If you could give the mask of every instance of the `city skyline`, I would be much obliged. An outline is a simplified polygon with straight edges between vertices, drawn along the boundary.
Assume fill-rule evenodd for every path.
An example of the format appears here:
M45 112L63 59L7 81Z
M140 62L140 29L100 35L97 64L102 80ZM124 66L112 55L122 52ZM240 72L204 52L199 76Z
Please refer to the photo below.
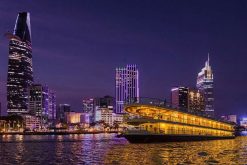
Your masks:
M0 33L3 34L12 28L17 13L23 11L30 11L32 18L33 55L35 80L40 81L47 84L57 92L58 99L57 103L70 103L77 112L81 106L81 97L94 97L108 95L114 96L114 68L131 62L137 64L141 75L140 82L141 96L164 98L169 98L169 91L172 86L180 85L185 86L195 86L196 75L206 58L208 52L210 52L215 75L215 95L216 100L215 107L216 113L224 114L235 113L242 115L246 113L246 91L244 87L246 83L244 63L246 50L242 44L246 42L244 30L245 26L241 16L243 9L240 4L227 3L223 6L239 8L239 12L235 16L239 19L233 19L223 8L219 2L206 5L198 9L194 8L183 17L182 15L188 10L181 5L176 7L176 11L181 12L175 13L164 5L173 7L173 3L166 4L161 2L152 4L153 8L145 12L146 2L138 9L139 15L135 10L137 3L132 4L133 9L129 9L130 15L124 16L113 8L114 4L104 4L102 9L92 15L89 10L100 9L100 5L93 9L91 3L81 4L77 7L63 1L59 2L75 7L75 11L68 12L66 7L52 9L47 6L47 13L42 12L42 5L52 4L55 2L46 2L40 5L30 2L11 6L9 1L3 1L6 5L1 6L1 16L4 26L0 27ZM2 106L2 111L5 111L6 79L8 48L8 42L3 36L0 41L0 77L1 83L0 90ZM203 13L199 13L201 20L190 18L190 14L198 11L201 8ZM198 21L197 30L189 32L194 20ZM127 13L128 2L122 4L121 12ZM110 8L106 15L100 15L101 11ZM182 27L176 25L183 25L184 21L189 21L189 25ZM66 25L66 19L69 26L58 28L58 25ZM183 21L175 21L177 17L182 17ZM211 21L220 22L216 27ZM237 62L239 66L233 66L231 62ZM61 14L65 19L56 19ZM217 12L218 9L226 15L222 15ZM117 20L114 14L121 18ZM226 37L230 40L223 41ZM229 97L224 93L229 92ZM212 10L206 10L208 6ZM50 15L54 9L54 15ZM83 5L85 10L81 11ZM138 25L134 23L138 20ZM222 25L230 25L225 27Z

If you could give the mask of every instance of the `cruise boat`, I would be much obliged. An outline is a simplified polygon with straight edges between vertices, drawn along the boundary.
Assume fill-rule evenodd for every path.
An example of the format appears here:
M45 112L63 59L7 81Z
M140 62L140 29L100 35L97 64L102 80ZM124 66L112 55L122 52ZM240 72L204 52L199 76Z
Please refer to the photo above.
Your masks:
M123 133L123 135L129 142L134 143L166 142L167 141L196 141L203 140L226 139L230 139L235 138L234 131L234 127L232 124L207 117L190 113L176 109L172 108L161 103L158 104L151 101L147 103L133 103L125 105L125 111L127 114L125 118L125 122L127 125L126 129Z

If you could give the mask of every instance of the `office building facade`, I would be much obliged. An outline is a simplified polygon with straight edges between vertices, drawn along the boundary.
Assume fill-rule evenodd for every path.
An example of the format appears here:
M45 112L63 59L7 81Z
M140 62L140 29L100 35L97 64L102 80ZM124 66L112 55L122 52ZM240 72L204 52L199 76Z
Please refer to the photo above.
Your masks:
M123 114L124 112L124 106L125 102L137 102L139 98L139 73L138 69L136 65L127 65L126 67L120 68L116 68L116 73L115 78L116 82L115 95L116 100L115 107L115 113L119 114Z
M214 95L213 84L214 86L213 77L213 72L209 62L209 56L208 54L208 59L205 64L204 68L202 68L201 72L198 73L197 82L197 88L203 93L204 97L205 107L205 111L204 113L205 115L213 117L214 115Z
M223 115L225 116L221 116L221 120L233 123L237 124L237 115Z
M65 121L65 113L67 112L71 112L71 106L68 104L59 104L58 108L57 109L56 118L58 122L62 122L63 124Z
M204 100L204 95L199 90L191 88L185 87L175 87L171 89L171 103L172 107L178 109L182 111L189 112L195 114L202 115L205 109Z
M119 123L123 121L123 116L124 115L120 114L113 113L113 106L103 107L96 106L95 115L95 122L99 122L102 121L109 125L109 126L113 126L115 121L116 122Z
M173 108L179 109L183 111L187 111L188 107L188 96L189 88L185 87L173 87L171 90L171 103Z
M205 108L205 103L204 96L202 92L199 91L201 90L193 89L189 88L188 95L188 112L193 113L199 115L203 115Z
M55 91L54 91L50 89L48 89L48 120L53 121L57 120L56 119L56 95Z
M114 97L110 96L105 96L103 97L96 97L94 100L94 106L106 107L110 106L114 106L115 105L115 101Z
M8 65L7 88L7 110L8 114L26 114L28 111L28 88L32 85L33 81L32 55L31 34L30 18L30 14L26 12L23 12L18 14L13 34L6 33L6 37L10 40L9 43L9 56Z
M91 124L94 120L94 111L95 113L94 107L94 103L95 99L93 98L84 98L82 101L82 111L83 113L87 113L89 117L89 121Z
M43 117L45 119L49 118L48 117L48 107L49 103L48 88L47 86L44 86L40 84L33 84L33 85L29 87L29 106L28 110L29 114L38 117Z

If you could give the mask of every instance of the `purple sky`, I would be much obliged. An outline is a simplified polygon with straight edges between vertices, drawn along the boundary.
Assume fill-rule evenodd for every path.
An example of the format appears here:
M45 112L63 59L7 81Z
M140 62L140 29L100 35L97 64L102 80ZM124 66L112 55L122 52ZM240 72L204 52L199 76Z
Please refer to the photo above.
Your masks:
M81 107L81 98L88 97L110 95L114 96L114 74L115 67L133 63L138 65L140 73L140 96L162 98L170 96L170 87L179 85L195 87L197 74L204 65L208 51L211 55L211 64L214 72L215 84L215 111L219 114L226 114L230 113L242 115L247 114L247 69L246 65L247 59L247 2L243 0L233 1L222 0L180 1L173 0L167 1L162 0L153 1L149 0L109 1L95 0L82 1L42 0L38 1L1 0L0 5L0 56L0 99L3 104L2 109L6 111L6 86L8 51L8 40L3 37L4 32L13 31L16 15L21 11L29 11L31 15L32 41L33 47L33 64L35 81L46 84L57 92L57 103L69 103L75 111L79 111Z

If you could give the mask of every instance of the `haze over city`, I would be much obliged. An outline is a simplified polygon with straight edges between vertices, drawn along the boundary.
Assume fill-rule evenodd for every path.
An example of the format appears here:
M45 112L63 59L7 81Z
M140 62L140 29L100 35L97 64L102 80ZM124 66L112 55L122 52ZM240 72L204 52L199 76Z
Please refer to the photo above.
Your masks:
M115 84L115 68L129 64L137 64L140 74L140 96L169 99L171 86L186 86L195 87L197 74L201 69L207 59L207 54L210 53L210 61L214 74L215 114L228 114L232 113L240 115L246 114L247 100L246 92L247 72L245 65L247 49L245 45L247 41L247 25L246 21L247 11L247 2L241 1L214 1L200 2L194 1L177 3L173 1L164 2L159 0L154 2L148 1L129 1L121 2L111 1L94 3L89 1L76 1L72 3L68 1L47 1L14 3L18 1L4 1L0 4L0 18L1 22L0 31L0 59L0 89L2 108L6 112L6 86L8 55L8 40L4 37L4 33L13 31L17 13L21 11L27 11L31 13L33 59L34 77L35 81L47 84L56 91L57 103L69 103L75 111L81 110L81 101L83 97L91 97L109 95L114 96Z

